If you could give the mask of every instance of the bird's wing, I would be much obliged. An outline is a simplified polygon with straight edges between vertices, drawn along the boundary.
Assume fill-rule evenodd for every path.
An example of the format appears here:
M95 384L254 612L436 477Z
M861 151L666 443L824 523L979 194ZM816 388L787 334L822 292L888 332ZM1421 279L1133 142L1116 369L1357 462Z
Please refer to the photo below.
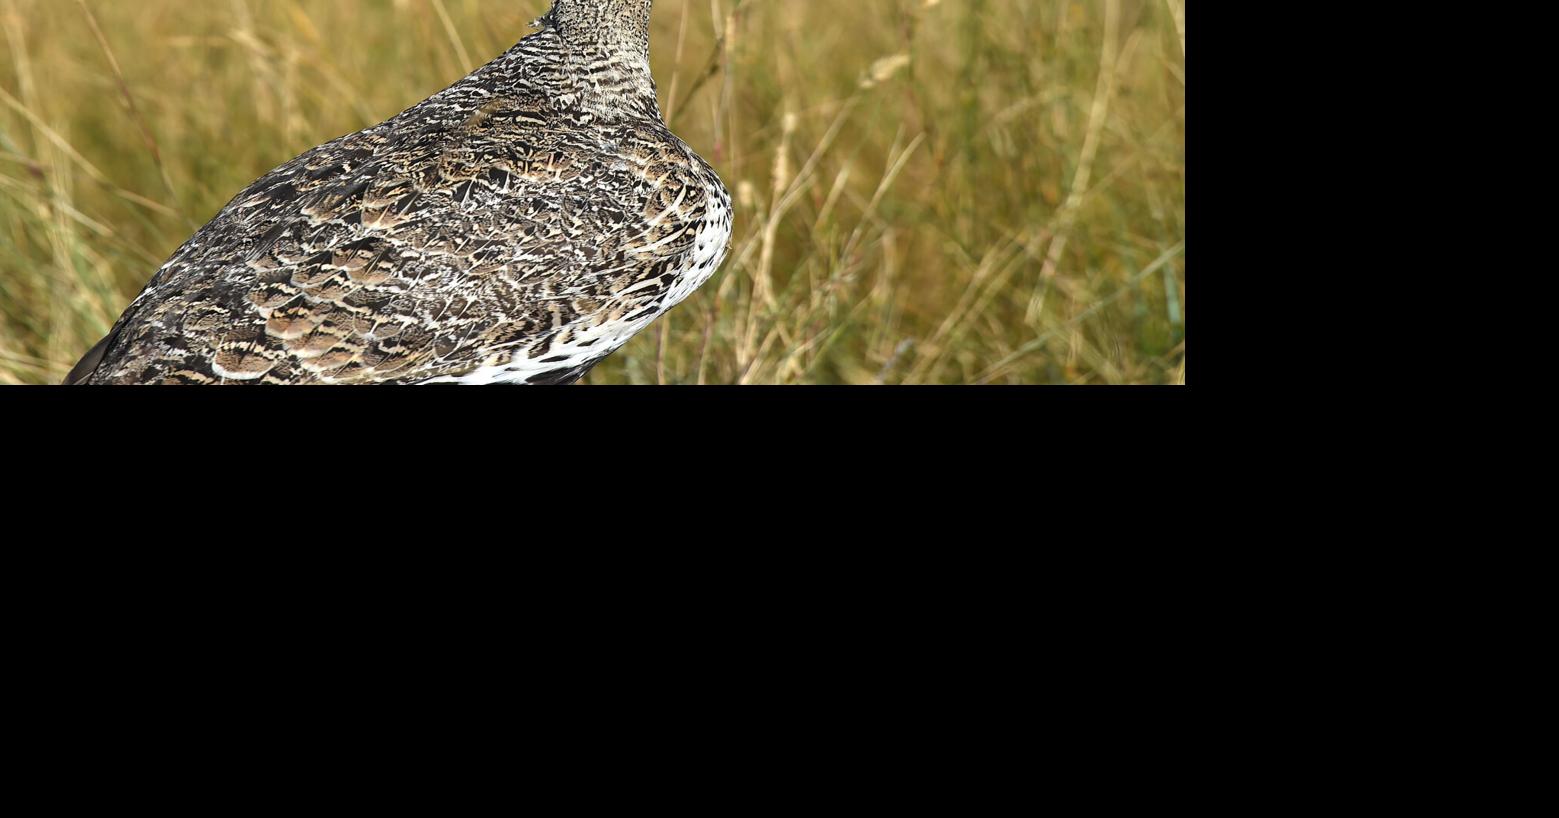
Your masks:
M453 377L503 363L506 356L546 358L548 350L635 315L666 296L706 214L707 185L686 147L650 122L599 128L560 127L541 100L499 98L457 123L435 126L389 123L316 148L252 184L177 252L116 326L89 382L184 383L255 381L270 383L414 382Z

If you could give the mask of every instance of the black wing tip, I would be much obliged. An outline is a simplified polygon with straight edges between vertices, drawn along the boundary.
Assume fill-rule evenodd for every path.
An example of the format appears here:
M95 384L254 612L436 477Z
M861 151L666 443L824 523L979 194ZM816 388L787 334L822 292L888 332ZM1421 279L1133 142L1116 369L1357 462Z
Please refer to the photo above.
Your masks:
M90 350L65 378L63 385L69 386L80 385L86 382L96 371L104 359L115 334L110 334Z

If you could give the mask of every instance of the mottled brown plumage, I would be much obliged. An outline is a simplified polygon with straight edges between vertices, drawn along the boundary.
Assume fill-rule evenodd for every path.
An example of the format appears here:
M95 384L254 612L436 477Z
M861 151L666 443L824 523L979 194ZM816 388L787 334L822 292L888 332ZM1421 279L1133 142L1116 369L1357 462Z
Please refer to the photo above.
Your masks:
M731 231L730 197L714 170L665 127L649 69L649 0L556 0L537 33L455 85L380 125L315 148L253 183L179 250L69 380L73 384L149 384L572 383L708 280L726 255Z

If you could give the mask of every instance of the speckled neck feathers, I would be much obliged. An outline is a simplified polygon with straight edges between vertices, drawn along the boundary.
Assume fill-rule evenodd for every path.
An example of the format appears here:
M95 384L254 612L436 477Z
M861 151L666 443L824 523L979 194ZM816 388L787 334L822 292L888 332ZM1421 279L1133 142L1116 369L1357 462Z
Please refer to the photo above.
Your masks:
M567 39L578 42L610 42L648 57L650 37L649 32L652 0L555 0L554 5L538 24L559 32Z
M553 7L536 23L545 29L543 40L557 48L556 58L563 70L558 74L567 81L557 90L563 104L574 104L601 117L619 111L645 110L660 118L650 61L650 17L652 0L555 0Z

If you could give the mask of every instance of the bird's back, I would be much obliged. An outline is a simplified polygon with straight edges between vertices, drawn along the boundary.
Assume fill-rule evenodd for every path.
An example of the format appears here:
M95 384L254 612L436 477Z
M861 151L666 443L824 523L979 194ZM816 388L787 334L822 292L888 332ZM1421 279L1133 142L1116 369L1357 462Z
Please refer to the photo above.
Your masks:
M384 123L317 147L256 181L180 248L71 379L80 383L279 384L430 383L567 383L576 380L711 277L726 253L731 231L730 197L714 170L665 127L650 92L580 98L575 89L602 87L601 76L576 78L583 51L550 26L459 83Z

